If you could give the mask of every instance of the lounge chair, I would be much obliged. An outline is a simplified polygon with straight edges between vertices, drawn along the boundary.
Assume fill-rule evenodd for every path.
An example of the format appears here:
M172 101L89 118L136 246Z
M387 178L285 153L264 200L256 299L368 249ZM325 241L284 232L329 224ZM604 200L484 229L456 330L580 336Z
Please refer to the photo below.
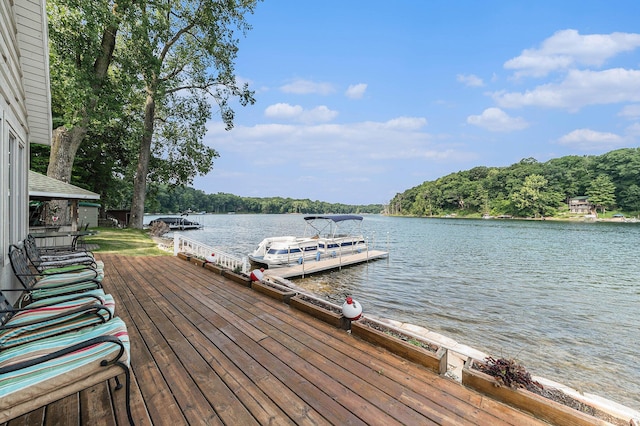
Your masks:
M66 245L58 245L46 246L40 245L39 248L42 254L59 254L88 251L84 248L81 248L83 244L78 244L85 235L80 235L76 232L72 232L66 233L62 230L59 235L60 236L64 236L66 235L72 238L71 243ZM34 234L30 234L27 236L33 239L42 238L44 237L40 234L36 233ZM50 233L43 238L53 237L54 238L58 235ZM79 229L81 233L83 232L88 235L87 231Z
M116 317L106 323L9 348L0 352L0 424L55 401L115 377L118 389L122 387L118 375L125 373L126 409L130 423L133 424L130 406L130 372L129 361L130 345L126 327L123 321Z
M95 259L92 254L85 252L71 252L63 254L47 255L43 255L37 246L33 237L29 235L23 242L24 249L31 263L41 272L51 268L69 267L78 269L83 267L91 267L95 269L103 269L104 265Z
M73 295L58 296L37 301L24 308L15 308L10 305L2 292L0 292L0 351L18 345L105 322L113 318L114 314L115 304L113 297L100 289Z
M24 296L21 300L21 305L41 299L56 296L75 293L102 288L101 282L102 277L98 271L93 269L86 269L70 272L51 273L45 274L34 270L29 267L27 256L21 248L11 244L9 251L10 262L14 273L21 283L23 288L21 289L11 289L3 288L2 291L19 291L24 292Z
M89 250L74 248L71 246L38 246L36 242L36 237L32 234L28 234L26 240L26 241L35 245L43 258L51 257L66 256L89 256L94 257L93 253Z

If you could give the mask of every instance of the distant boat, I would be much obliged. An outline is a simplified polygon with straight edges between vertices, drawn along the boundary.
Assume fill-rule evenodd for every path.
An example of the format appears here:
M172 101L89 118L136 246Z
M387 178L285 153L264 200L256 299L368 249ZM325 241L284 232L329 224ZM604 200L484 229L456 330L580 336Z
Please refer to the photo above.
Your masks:
M156 222L162 222L168 225L171 230L183 230L200 229L204 226L199 223L194 221L191 221L183 217L161 217L150 222L148 226L152 226Z
M296 263L300 263L309 260L340 256L346 256L367 250L367 244L361 232L361 223L364 217L357 215L344 214L342 215L317 215L304 217L306 224L304 236L287 236L271 237L263 239L256 250L249 254L249 259L255 263L269 267L278 267ZM346 228L351 228L351 232L346 232Z

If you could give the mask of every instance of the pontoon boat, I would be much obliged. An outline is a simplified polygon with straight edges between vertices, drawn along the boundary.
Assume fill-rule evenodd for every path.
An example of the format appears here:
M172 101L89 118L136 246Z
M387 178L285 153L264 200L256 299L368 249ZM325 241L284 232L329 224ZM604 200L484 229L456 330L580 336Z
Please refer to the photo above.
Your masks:
M255 251L249 254L249 259L255 263L269 267L277 267L312 260L318 260L329 257L343 256L361 252L367 250L367 244L361 232L361 225L363 217L358 215L345 214L341 215L317 215L304 217L306 224L304 236L300 237L292 236L271 237L263 239Z

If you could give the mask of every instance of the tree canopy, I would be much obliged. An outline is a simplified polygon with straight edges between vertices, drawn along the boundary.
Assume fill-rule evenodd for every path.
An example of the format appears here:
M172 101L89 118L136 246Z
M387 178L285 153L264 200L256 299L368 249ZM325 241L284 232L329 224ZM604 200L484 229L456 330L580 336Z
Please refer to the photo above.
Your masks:
M624 148L598 156L566 156L541 163L530 157L508 167L477 167L445 176L433 181L428 181L395 195L388 205L388 213L402 215L433 216L458 212L464 214L510 215L522 217L551 216L565 208L570 198L587 195L592 203L602 212L616 208L631 214L640 214L640 148Z
M247 85L236 82L234 63L238 50L238 33L243 34L250 29L244 15L252 13L258 0L234 0L219 2L192 0L177 2L141 2L105 0L49 0L47 4L50 40L52 107L55 125L47 172L50 176L70 183L77 154L84 158L83 166L93 166L95 185L120 196L127 192L132 213L131 227L142 227L142 217L148 182L188 185L196 175L209 172L218 153L203 143L207 121L211 119L213 107L229 130L233 127L234 112L229 101L234 98L242 106L255 102ZM113 191L114 180L125 184Z
M218 152L202 143L208 121L211 117L211 103L215 103L228 131L233 127L234 113L228 103L230 98L237 98L242 106L255 102L247 84L239 85L235 78L234 63L238 49L236 31L245 32L250 28L243 15L253 12L257 0L241 0L220 2L204 1L161 2L142 2L137 10L137 19L130 22L123 41L125 51L129 53L129 62L141 76L140 86L144 95L143 131L140 138L129 227L142 228L147 180L177 184L189 184L195 175L209 172ZM155 172L149 175L149 167L152 157L155 162Z

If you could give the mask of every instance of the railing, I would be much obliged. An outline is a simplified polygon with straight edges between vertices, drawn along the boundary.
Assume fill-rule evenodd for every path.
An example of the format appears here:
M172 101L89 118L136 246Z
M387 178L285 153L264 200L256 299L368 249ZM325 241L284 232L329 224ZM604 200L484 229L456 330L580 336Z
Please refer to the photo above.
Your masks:
M231 270L247 273L250 266L247 257L241 258L237 256L229 254L197 241L188 238L174 231L174 256L180 252L187 253L199 257L208 261L213 260L212 263Z

